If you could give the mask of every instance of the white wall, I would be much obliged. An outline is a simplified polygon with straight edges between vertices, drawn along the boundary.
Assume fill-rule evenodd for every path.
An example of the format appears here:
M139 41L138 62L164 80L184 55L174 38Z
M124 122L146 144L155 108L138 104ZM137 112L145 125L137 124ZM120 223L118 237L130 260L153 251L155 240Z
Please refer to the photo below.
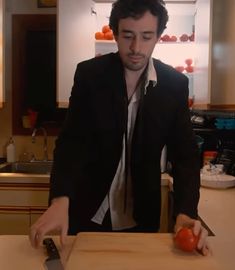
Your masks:
M58 26L57 30L58 36L58 52L57 57L58 61L57 80L57 100L59 104L59 107L66 107L69 99L73 83L73 79L77 63L95 56L95 45L94 41L95 25L95 15L92 15L91 10L94 4L92 0L57 0L58 8Z

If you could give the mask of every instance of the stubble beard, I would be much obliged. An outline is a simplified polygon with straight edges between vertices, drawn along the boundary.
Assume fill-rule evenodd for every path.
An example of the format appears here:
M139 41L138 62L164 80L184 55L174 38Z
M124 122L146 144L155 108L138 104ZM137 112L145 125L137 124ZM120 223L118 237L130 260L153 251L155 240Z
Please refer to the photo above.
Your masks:
M131 71L138 71L144 68L148 62L150 60L146 58L147 57L143 55L139 55L137 56L142 56L142 57L141 61L136 63L132 62L129 58L129 56L132 56L130 55L127 56L127 61L124 62L124 64L125 68L126 68Z

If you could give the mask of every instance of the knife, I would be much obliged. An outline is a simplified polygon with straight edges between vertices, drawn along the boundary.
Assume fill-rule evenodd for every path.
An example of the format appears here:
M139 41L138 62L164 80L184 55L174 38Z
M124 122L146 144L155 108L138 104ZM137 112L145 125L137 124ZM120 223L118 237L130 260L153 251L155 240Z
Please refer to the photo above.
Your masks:
M47 253L48 257L45 261L45 266L47 270L64 270L64 268L60 258L60 255L56 246L52 238L46 238L43 240L43 244L46 248Z

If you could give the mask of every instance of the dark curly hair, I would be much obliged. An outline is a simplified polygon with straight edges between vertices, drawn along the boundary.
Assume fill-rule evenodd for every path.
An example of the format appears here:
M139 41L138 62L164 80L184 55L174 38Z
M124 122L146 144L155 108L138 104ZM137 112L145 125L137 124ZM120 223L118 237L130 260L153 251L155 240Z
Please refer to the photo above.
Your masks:
M146 11L150 11L152 15L156 16L158 19L158 21L157 36L160 37L166 27L166 26L168 19L168 13L165 7L165 4L163 0L118 0L112 4L112 8L110 17L109 22L110 27L113 31L114 35L118 35L118 28L119 20L122 19L129 17L136 18L140 18Z

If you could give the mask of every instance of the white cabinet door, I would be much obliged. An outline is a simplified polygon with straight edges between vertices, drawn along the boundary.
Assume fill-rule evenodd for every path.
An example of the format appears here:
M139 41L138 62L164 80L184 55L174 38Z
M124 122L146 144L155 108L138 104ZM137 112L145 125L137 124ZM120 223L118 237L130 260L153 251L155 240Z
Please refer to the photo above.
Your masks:
M58 10L58 27L57 31L58 35L57 41L58 46L57 79L57 101L60 107L67 107L73 83L73 78L77 63L95 56L95 46L94 42L95 24L96 16L92 13L92 9L95 3L91 0L57 0Z

